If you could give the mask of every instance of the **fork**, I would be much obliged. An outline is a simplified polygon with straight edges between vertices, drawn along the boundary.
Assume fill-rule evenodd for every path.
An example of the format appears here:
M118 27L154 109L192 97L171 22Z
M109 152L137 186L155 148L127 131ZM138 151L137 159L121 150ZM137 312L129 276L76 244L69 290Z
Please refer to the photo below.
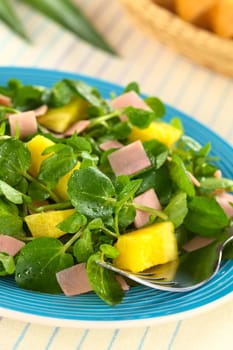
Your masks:
M143 272L137 273L132 273L132 272L120 269L113 265L104 261L97 260L96 263L103 267L138 283L154 289L173 292L187 292L198 288L205 284L217 274L221 266L223 255L223 251L227 244L233 241L233 234L224 241L220 243L218 242L214 242L205 247L204 247L192 252L186 253L180 257L180 259L164 264L158 265ZM210 255L212 260L210 265Z

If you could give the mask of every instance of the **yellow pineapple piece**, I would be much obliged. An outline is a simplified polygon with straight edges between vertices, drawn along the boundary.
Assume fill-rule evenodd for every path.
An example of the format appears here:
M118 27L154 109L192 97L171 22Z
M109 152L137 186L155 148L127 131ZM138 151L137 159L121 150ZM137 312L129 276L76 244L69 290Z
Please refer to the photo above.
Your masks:
M43 115L37 118L38 122L43 126L53 131L58 133L62 133L66 130L75 122L81 119L84 119L85 112L89 103L79 97L73 97L70 102L66 105L61 107L53 108L49 108L47 112Z
M177 242L172 222L168 221L166 222L156 223L150 226L139 229L139 230L124 234L119 237L115 245L119 252L119 256L114 260L114 264L116 267L134 272L139 272L157 265L166 263L177 259L178 253Z
M56 186L53 190L59 197L62 200L68 200L68 196L67 189L68 182L70 177L74 171L75 170L79 169L80 165L80 162L77 162L77 163L74 168L73 168L65 175L61 178L59 180Z
M31 154L32 162L29 171L30 174L36 177L39 172L42 161L51 155L51 154L42 155L42 153L45 149L46 148L51 146L54 145L54 142L47 138L41 135L37 135L34 137L29 141L26 144Z
M133 142L137 140L146 141L150 140L155 139L159 141L169 147L169 148L173 146L178 140L181 136L183 132L179 129L167 123L163 122L152 122L148 127L144 129L140 129L136 127L133 127L130 135L129 136L129 140Z
M60 223L65 219L70 216L75 212L75 209L69 209L65 210L58 210L32 214L25 217L25 221L33 237L42 237L42 236L58 238L64 235L65 233L58 228L56 226Z

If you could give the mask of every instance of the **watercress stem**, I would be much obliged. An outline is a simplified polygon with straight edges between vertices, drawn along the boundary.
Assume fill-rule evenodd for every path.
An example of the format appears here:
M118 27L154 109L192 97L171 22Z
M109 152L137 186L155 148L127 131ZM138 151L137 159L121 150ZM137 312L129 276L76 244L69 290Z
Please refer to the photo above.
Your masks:
M118 237L120 235L119 228L119 214L121 207L117 207L119 208L116 208L115 215L114 223L116 235Z
M114 237L115 239L118 235L117 234L111 231L105 227L100 228L106 233L109 234L109 235Z
M63 202L51 204L46 205L35 208L34 209L35 212L41 212L49 210L55 210L59 209L57 210L68 209L72 207L72 206L70 201L65 201L67 202Z
M81 229L71 237L71 239L67 241L64 245L62 249L63 249L64 252L69 249L72 245L81 235L83 231L83 228Z
M99 124L111 119L115 117L118 117L120 114L121 113L117 110L114 111L114 112L98 117L92 119L89 127L91 127Z
M60 202L60 198L51 190L41 182L29 174L27 173L22 174L28 179L26 180L28 180L35 183L40 186L40 187L48 192L52 200L53 198L54 202L58 203Z
M135 208L140 210L145 211L151 214L151 215L155 215L159 217L164 220L167 220L168 218L169 217L160 210L157 210L140 204L134 203Z

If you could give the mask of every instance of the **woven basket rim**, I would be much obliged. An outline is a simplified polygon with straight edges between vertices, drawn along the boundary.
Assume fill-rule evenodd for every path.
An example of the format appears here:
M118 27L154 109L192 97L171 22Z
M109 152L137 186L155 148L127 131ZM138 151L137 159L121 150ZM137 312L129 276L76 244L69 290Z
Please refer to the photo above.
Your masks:
M157 39L161 41L187 57L200 64L229 76L233 77L233 40L222 38L207 30L195 26L183 20L175 14L160 6L150 0L120 0L123 6L134 21L138 25L145 31Z

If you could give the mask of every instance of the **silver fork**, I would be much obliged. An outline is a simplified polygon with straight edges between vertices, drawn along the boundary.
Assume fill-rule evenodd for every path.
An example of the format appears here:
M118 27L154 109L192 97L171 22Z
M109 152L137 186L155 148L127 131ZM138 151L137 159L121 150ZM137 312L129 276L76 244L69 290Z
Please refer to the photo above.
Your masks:
M103 267L138 283L149 287L155 289L174 292L187 292L198 288L206 283L216 275L220 268L222 260L224 248L233 240L233 234L224 241L220 243L218 242L214 242L205 247L189 253L182 255L180 259L166 264L159 265L140 273L134 273L120 269L109 263L100 260L96 261L97 264ZM211 264L208 260L209 254L212 258ZM208 265L204 265L206 261Z

